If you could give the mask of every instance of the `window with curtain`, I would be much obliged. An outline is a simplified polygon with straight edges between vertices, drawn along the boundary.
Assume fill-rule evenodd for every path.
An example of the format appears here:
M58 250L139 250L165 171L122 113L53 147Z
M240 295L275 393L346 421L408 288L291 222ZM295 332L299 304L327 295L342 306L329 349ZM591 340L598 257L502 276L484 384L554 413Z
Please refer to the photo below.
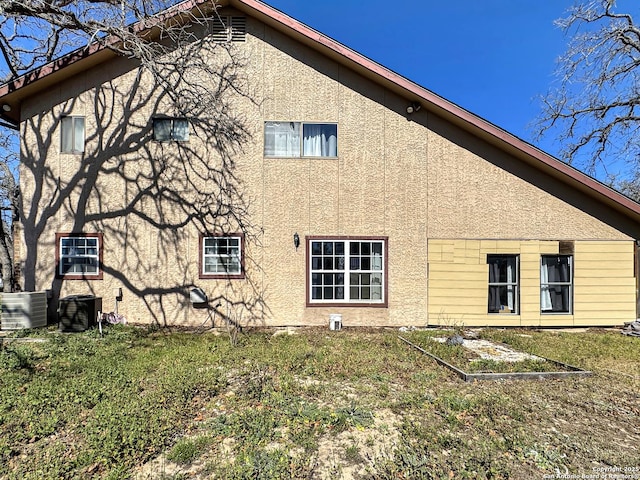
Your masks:
M158 117L153 119L153 130L154 140L162 142L173 141L189 141L189 123L187 119L181 118Z
M573 257L570 255L542 255L541 260L540 285L541 285L541 313L572 313L572 261Z
M84 117L78 116L66 116L61 118L61 153L83 153L85 144L85 121Z
M310 267L308 274L309 278L310 296L309 303L321 303L385 304L385 271L386 267L385 250L385 239L329 239L313 239L309 241Z
M516 255L487 255L487 261L489 269L488 290L488 313L502 313L519 314L519 257Z
M337 157L337 124L294 122L276 122L270 121L265 123L264 153L265 157L283 157L287 158L304 157Z

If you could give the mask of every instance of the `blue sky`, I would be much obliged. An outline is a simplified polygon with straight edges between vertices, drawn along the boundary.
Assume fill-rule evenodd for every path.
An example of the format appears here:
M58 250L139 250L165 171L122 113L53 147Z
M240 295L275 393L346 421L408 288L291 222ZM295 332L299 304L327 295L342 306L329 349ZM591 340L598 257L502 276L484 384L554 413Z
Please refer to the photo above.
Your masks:
M563 16L574 0L406 0L395 2L376 0L264 0L274 7L468 110L554 155L559 151L557 143L551 138L535 143L531 124L541 113L539 98L552 86L556 58L564 52L568 39L552 22Z

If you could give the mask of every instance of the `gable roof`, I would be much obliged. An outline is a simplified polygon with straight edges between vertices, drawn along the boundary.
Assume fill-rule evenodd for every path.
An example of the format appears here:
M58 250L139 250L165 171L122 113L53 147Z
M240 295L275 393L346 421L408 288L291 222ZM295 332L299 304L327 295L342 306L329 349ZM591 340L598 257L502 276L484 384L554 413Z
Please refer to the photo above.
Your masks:
M385 67L259 0L219 0L215 3L223 7L232 7L260 21L323 54L335 61L407 99L407 103L418 102L425 109L543 172L588 195L636 222L640 222L640 204L569 165L544 152L531 144ZM33 94L117 55L114 51L101 44L94 43L65 55L43 66L0 86L0 117L16 125L19 121L20 105L23 99ZM179 4L160 15L161 19L173 18L184 12L210 4L210 0L188 0ZM137 29L142 32L151 30L152 26L138 24ZM10 112L5 110L5 105L10 106Z

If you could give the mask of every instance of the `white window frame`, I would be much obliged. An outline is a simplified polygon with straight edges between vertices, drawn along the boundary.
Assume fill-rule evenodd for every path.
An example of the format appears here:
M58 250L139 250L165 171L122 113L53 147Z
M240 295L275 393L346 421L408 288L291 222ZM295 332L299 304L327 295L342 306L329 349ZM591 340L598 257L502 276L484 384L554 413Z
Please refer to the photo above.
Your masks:
M190 127L190 123L187 118L179 117L153 117L153 136L155 141L162 142L169 142L173 141L180 142L189 142ZM166 129L166 134L161 130Z
M373 237L309 237L307 241L308 270L307 275L307 305L312 306L340 305L351 306L387 306L387 238Z
M574 256L571 254L551 254L547 255L541 255L540 264L540 311L542 315L573 315L573 309L574 275ZM544 258L567 258L569 281L549 281L544 279ZM553 287L568 288L567 311L554 311L552 308L547 306L552 304L550 299L545 300L545 295L548 295L548 289Z
M83 116L63 116L60 121L60 149L61 153L76 154L84 153L85 147L86 128L85 117Z
M244 240L243 235L237 234L229 235L201 235L200 262L200 278L242 278L244 275L244 265L243 260ZM234 259L238 268L231 270L226 268ZM206 269L211 265L215 266L214 271ZM220 253L221 247L228 251Z
M102 239L100 235L60 234L58 240L58 276L62 278L101 278L102 274L101 265L101 261ZM87 266L92 266L95 270L87 271Z
M518 315L520 312L520 297L519 293L520 281L520 263L519 255L515 254L487 254L487 262L490 270L492 266L491 260L505 259L510 260L514 260L513 265L515 272L512 272L513 278L508 278L504 281L491 281L491 271L489 271L488 288L488 313L492 315L495 314L507 314ZM501 308L497 309L491 306L491 289L497 289L506 288L507 297L507 301L506 305L501 305Z
M279 121L266 121L264 128L264 156L268 158L337 158L338 154L338 125L334 122L301 122ZM335 138L335 145L329 144L327 153L323 152L316 154L310 151L312 147L309 142L305 142L305 128L309 129L317 126L334 127L334 131L331 132ZM276 142L275 138L270 138L277 134L276 129L280 127L289 127L291 130L291 137L286 143L289 148L283 149L278 153L275 147Z

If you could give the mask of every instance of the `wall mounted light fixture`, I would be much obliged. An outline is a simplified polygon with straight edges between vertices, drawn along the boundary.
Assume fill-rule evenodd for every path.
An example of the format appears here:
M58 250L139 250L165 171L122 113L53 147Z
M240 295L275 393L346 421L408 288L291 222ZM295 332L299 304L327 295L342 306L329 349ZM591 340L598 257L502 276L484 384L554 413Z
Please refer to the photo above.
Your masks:
M297 250L300 244L300 238L297 232L295 234L294 232L293 238L295 249Z
M407 106L406 110L407 114L412 114L420 110L422 108L421 107L420 103L414 102L413 102Z

